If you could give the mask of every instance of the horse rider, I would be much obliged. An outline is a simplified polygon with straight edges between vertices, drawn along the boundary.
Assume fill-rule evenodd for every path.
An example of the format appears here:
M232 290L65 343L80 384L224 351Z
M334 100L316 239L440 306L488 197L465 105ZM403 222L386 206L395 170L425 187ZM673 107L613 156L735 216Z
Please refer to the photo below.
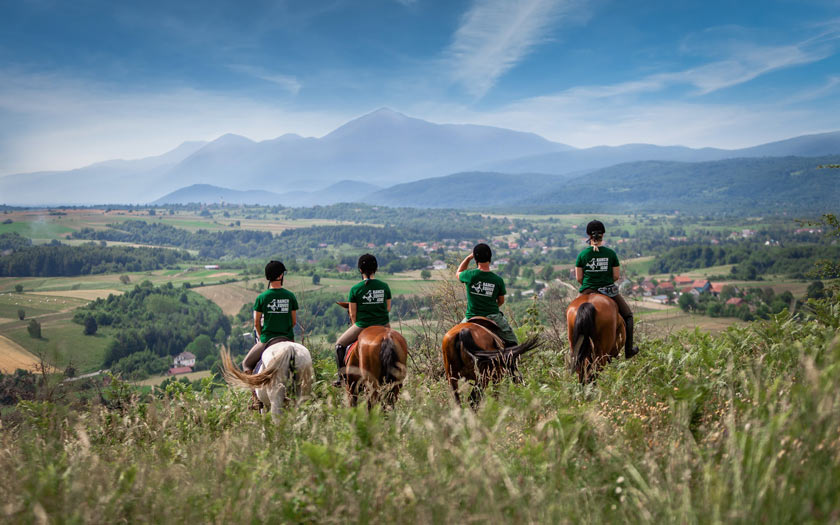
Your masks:
M294 327L296 323L296 312L298 308L298 303L294 293L282 287L286 270L282 262L272 260L265 267L265 276L269 283L269 288L258 296L254 305L254 329L258 340L249 351L242 363L243 370L251 374L260 360L267 343L276 337L282 337L289 341L294 341Z
M589 246L578 254L575 267L576 280L581 284L579 291L582 295L596 293L606 295L614 300L625 323L626 330L625 351L625 357L629 359L638 353L639 349L633 343L633 313L626 301L619 293L619 289L615 282L620 279L620 263L615 251L603 245L603 237L605 233L605 227L601 221L593 220L587 224L586 231Z
M348 347L355 341L363 330L370 326L381 326L390 327L389 313L391 308L391 292L388 284L374 277L378 267L378 263L374 255L364 254L358 260L358 269L364 279L352 287L349 293L348 302L348 309L352 325L336 341L336 360L338 372L338 377L332 386L340 386L346 379L345 360Z
M495 322L500 331L499 335L504 341L506 347L519 345L517 339L508 322L499 308L505 301L506 290L504 280L489 269L492 256L491 248L486 243L479 243L473 249L472 253L466 256L457 269L456 277L466 285L467 305L466 315L462 322L467 322L470 318L479 316L488 318ZM478 268L467 270L469 262L474 259Z

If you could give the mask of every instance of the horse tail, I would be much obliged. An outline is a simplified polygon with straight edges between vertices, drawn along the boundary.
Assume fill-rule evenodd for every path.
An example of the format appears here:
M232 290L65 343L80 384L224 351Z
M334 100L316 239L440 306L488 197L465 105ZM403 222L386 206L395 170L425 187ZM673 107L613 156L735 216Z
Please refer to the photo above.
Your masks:
M403 366L399 361L399 357L396 344L388 333L382 340L380 346L380 361L382 372L382 383L384 384L400 382L403 378L404 374Z
M574 325L574 339L572 351L573 355L573 367L580 375L583 371L582 368L587 360L592 360L594 349L593 337L595 333L596 326L595 322L596 308L592 303L586 302L577 307Z
M233 362L228 348L222 348L220 355L222 367L222 374L225 380L229 385L246 389L262 388L273 380L280 367L276 365L268 368L257 374L248 374L241 370L239 370ZM287 362L289 360L288 351L283 356Z
M470 352L473 357L479 360L495 360L500 359L507 364L517 359L523 354L540 346L541 343L538 337L532 337L517 346L505 348L500 350L477 350Z
M462 328L456 336L455 339L455 344L458 345L458 349L470 355L476 362L480 359L477 356L483 349L476 344L471 331L467 328ZM457 352L459 358L460 360L460 352Z

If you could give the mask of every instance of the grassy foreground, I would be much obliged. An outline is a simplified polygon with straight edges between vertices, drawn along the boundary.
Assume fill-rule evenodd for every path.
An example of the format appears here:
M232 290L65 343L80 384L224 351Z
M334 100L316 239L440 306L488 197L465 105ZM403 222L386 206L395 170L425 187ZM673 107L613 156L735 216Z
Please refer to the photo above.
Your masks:
M334 367L320 362L316 399L286 412L279 424L244 410L247 395L225 389L195 392L170 386L170 398L149 402L131 401L129 390L111 389L112 409L96 406L78 412L50 403L23 402L17 406L18 422L0 431L0 517L12 522L361 522L677 522L681 523L826 522L840 521L840 305L825 306L817 318L803 323L786 317L727 330L718 336L686 331L663 340L643 341L643 353L632 361L612 363L595 386L579 387L563 367L565 355L548 348L526 359L524 386L505 382L494 389L477 412L454 405L441 379L412 374L395 411L351 409L326 384Z

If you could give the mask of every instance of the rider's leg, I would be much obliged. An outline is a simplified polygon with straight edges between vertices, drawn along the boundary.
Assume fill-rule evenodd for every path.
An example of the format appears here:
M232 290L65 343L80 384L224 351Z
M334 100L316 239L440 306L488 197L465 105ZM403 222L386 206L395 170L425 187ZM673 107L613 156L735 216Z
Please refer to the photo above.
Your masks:
M248 352L242 363L243 370L248 373L252 373L257 363L258 363L265 348L265 343L257 341Z
M498 325L501 337L505 343L505 347L518 346L518 341L509 323L503 314L499 313L500 314L491 314L486 316Z
M332 385L339 386L346 379L345 360L347 347L355 341L363 329L353 324L340 336L336 343L336 350L337 378Z
M639 349L634 344L634 339L633 335L634 331L634 320L632 311L624 298L619 294L613 297L618 307L619 312L623 319L624 319L626 331L625 350L625 357L629 359L638 353Z

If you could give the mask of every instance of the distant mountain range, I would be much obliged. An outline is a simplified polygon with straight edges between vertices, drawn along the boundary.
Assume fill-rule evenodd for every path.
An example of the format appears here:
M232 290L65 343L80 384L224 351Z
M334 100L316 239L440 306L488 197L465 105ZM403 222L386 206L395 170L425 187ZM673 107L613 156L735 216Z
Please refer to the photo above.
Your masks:
M240 191L204 184L198 184L179 189L156 200L151 203L157 205L187 203L212 203L245 204L280 205L306 207L319 204L323 205L357 201L380 189L378 186L352 181L341 181L320 191L312 192L299 191L295 192L277 193L259 190Z
M705 162L748 157L814 156L840 154L840 132L810 135L738 150L635 144L578 149L531 134L487 126L429 123L385 108L353 120L321 138L305 138L292 133L258 143L237 135L225 135L209 143L190 141L163 155L143 159L107 161L75 170L19 174L0 177L0 204L37 205L220 201L305 206L343 201L363 201L387 204L458 207L482 206L487 202L514 203L524 190L534 189L533 196L543 196L587 173L632 162L652 161ZM478 171L496 182L473 187Z

